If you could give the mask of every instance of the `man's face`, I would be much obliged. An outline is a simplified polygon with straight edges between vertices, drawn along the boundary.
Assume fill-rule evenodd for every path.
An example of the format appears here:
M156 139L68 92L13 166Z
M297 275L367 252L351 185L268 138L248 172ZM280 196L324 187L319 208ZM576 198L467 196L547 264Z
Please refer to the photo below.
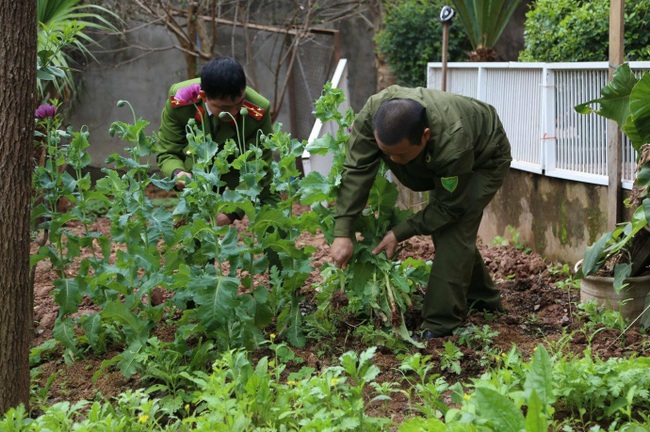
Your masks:
M245 91L243 91L240 96L232 99L228 98L221 98L209 99L202 91L201 95L206 105L211 113L219 118L220 113L225 112L230 114L230 115L224 115L220 120L227 123L231 122L234 118L236 121L239 117L239 112L243 105L245 98Z
M407 164L419 156L424 149L427 142L430 136L430 129L426 128L420 140L420 143L416 145L411 143L407 138L402 139L399 143L392 145L384 145L378 138L376 132L373 134L380 150L389 157L392 162L403 165Z

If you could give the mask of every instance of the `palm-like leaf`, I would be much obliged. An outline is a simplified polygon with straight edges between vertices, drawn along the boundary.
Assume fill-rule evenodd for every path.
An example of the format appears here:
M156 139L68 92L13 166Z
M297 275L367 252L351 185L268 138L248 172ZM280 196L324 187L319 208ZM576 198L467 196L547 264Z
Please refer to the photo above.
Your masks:
M641 78L632 90L630 97L630 114L638 136L637 149L644 144L650 143L650 73L644 73Z
M452 3L474 49L479 49L483 48L492 50L505 28L512 15L522 0L452 0Z
M601 97L575 106L576 111L582 114L587 114L594 112L608 119L616 121L628 137L637 153L640 153L641 146L650 142L650 95L650 74L644 73L640 79L635 76L628 63L624 63L616 69L611 82L601 89ZM601 106L596 111L590 106L597 103Z
M81 0L37 0L37 16L39 25L38 42L38 53L47 52L47 65L39 64L39 68L47 66L52 71L62 71L58 73L50 74L50 80L57 94L62 94L68 92L74 94L76 90L70 66L72 52L77 52L89 57L94 58L89 50L88 46L98 43L87 33L88 29L107 31L118 31L110 19L119 21L119 17L109 10L97 5L87 5L79 4ZM40 98L46 98L46 81L38 79L38 91Z

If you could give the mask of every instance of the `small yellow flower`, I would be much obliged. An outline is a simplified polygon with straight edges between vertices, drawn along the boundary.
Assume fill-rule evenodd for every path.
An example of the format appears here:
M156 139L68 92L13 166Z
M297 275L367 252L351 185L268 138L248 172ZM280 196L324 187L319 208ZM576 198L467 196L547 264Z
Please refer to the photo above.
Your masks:
M471 398L471 396L469 394L465 393L464 392L463 398L466 400L470 400Z
M148 415L144 414L139 416L138 421L141 423L146 423L148 421L149 417Z
M288 386L294 386L296 385L296 381L292 380L288 380L287 383Z
M274 341L275 337L276 339L276 334L272 333L270 335L270 340L273 341Z
M332 378L330 381L330 386L334 386L340 382L340 379L338 378Z

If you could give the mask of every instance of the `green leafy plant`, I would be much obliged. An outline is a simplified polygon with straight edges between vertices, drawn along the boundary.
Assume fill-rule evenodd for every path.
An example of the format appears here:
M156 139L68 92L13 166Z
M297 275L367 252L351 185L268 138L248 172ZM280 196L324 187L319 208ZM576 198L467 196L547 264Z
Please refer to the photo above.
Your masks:
M208 371L216 356L213 343L198 341L195 346L189 347L180 341L165 343L154 337L149 339L144 347L137 355L136 362L142 383L146 386L146 393L158 396L160 409L174 416L188 416L188 404L193 401L196 385L188 376L196 371Z
M315 315L316 319L327 321L333 296L338 292L344 293L348 301L345 311L356 316L365 315L382 327L393 328L394 333L404 340L419 346L424 345L413 340L404 322L404 314L412 305L411 297L418 287L426 284L428 278L427 265L424 261L409 258L402 262L390 260L383 254L375 255L371 252L390 228L399 220L411 213L396 207L398 193L396 184L386 179L384 170L380 170L370 191L367 207L360 216L355 227L359 234L359 239L355 241L354 254L345 270L338 269L327 262L322 269L323 282L318 288L318 301L320 306ZM306 147L313 154L334 154L333 168L327 178L314 171L300 182L302 204L310 204L320 219L320 228L329 243L333 240L334 208L322 206L323 201L332 203L340 180L348 135L354 117L351 109L342 114L337 110L344 97L341 90L332 88L329 84L324 88L322 97L315 103L315 114L323 121L337 121L339 126L336 137L327 134Z
M119 17L107 8L94 4L84 4L79 0L37 0L38 38L38 92L41 100L64 96L69 100L73 99L76 92L76 86L71 65L75 63L73 57L75 53L80 54L85 57L94 58L89 49L90 45L97 45L97 41L91 36L89 30L111 32L119 32L114 23L120 22ZM48 83L53 84L51 89L57 94L48 96Z
M519 61L530 62L571 62L604 61L608 59L608 46L609 0L604 0L538 0L532 3L524 24L524 50L520 52ZM626 58L630 61L650 60L650 37L648 21L649 0L638 0L625 3L625 18L624 41Z
M580 285L580 280L576 278L574 273L570 266L566 263L553 263L547 266L549 273L555 276L562 276L566 278L557 282L556 281L556 286L561 289L566 290L577 289Z
M625 330L627 325L625 320L619 311L605 308L599 305L594 301L589 301L578 304L579 310L583 312L588 320L585 326L593 331L599 329L613 329L621 331Z
M443 342L443 346L444 350L436 352L440 355L440 366L442 370L447 370L459 375L462 373L461 365L460 364L460 360L463 356L462 352L452 341L446 340L448 341Z
M496 355L495 350L492 346L494 340L500 333L491 329L489 325L478 326L470 325L468 326L458 328L455 332L459 337L458 339L458 343L475 350L481 357L480 364L484 366L488 365L492 358Z
M358 336L362 342L369 345L382 346L394 352L400 352L406 349L404 342L391 331L386 331L382 328L378 328L371 322L358 326L353 333Z
M385 58L399 84L413 87L426 85L426 63L436 61L440 61L442 57L442 24L436 19L445 3L440 1L408 0L396 2L385 2L384 28L375 35L375 41L378 53ZM452 61L461 61L465 59L465 52L472 48L457 26L451 26L450 31L448 58Z
M637 241L643 242L648 238L644 234L650 218L650 198L647 193L650 182L650 113L650 73L644 72L641 78L637 78L626 63L617 68L612 81L601 90L601 98L580 104L575 108L579 113L588 114L592 112L617 122L623 131L628 136L637 155L637 174L634 181L632 198L627 204L636 207L629 221L618 224L614 230L605 233L592 245L586 249L580 270L582 275L594 274L608 264L615 279L614 284L615 289L620 290L623 286L626 278L637 275L644 269L647 259L646 255L634 255L638 251L635 247ZM601 107L595 111L589 106L597 102Z
M520 234L514 226L508 225L506 229L510 235L510 239L500 236L495 236L492 242L492 246L499 246L504 247L513 246L517 250L527 253L531 253L531 248L525 245L525 244L520 238Z
M127 430L137 432L145 432L169 430L182 430L182 425L179 420L166 414L161 408L157 400L152 399L141 390L134 391L130 390L117 396L113 402L90 402L85 400L72 404L66 401L53 404L47 407L41 415L31 419L23 405L10 409L0 421L0 430L17 431L30 430L75 430L80 431L103 430Z
M408 383L421 402L412 404L413 409L419 412L424 416L428 418L441 418L449 410L449 406L443 402L443 395L450 388L444 379L438 374L430 373L434 366L431 355L422 355L420 352L415 354L403 357L399 368Z
M242 153L234 142L228 143L222 153L201 131L190 125L188 131L195 164L194 178L180 196L176 208L156 206L147 196L146 189L152 185L168 191L174 186L172 181L151 176L149 159L155 150L155 139L143 133L148 123L133 114L133 122L114 122L109 132L130 143L126 155L114 154L107 159L116 168L104 170L105 176L92 185L89 175L81 172L91 160L85 151L88 146L88 132L60 132L61 119L56 115L39 121L43 143L47 148L45 162L36 167L34 228L49 232L49 239L32 258L32 264L48 258L58 270L60 278L55 281L55 299L59 306L59 316L55 324L54 337L66 348L65 355L70 362L89 348L97 352L105 352L108 346L116 344L126 348L116 358L123 373L128 377L143 367L151 331L163 318L172 316L172 307L187 310L190 299L196 307L177 317L178 339L186 340L189 332L197 336L206 335L219 341L221 348L236 346L257 347L264 339L261 329L276 317L277 330L296 345L304 344L298 291L312 270L308 260L313 248L297 249L295 239L314 221L292 216L292 205L297 199L296 187L288 179L296 174L295 157L302 154L302 146L277 130L271 137L260 136L260 144ZM259 184L266 167L261 159L261 146L269 144L284 157L273 167L279 174L273 187L287 194L288 200L275 209L258 204ZM242 208L249 219L250 231L240 236L235 227L217 227L215 214ZM253 286L253 276L267 270L266 250L277 251L284 268L274 270L273 287ZM217 173L224 170L231 154L241 173L241 185L233 190L214 193L222 187ZM106 214L111 224L110 237L89 230L97 201L111 208ZM174 292L172 300L159 305L149 302L154 287ZM70 274L68 268L84 248L90 251L90 258L82 258L77 275ZM97 312L76 314L83 299L98 305ZM70 212L61 212L56 206L62 197L74 204ZM81 235L67 228L71 221L80 221L84 229ZM118 249L113 262L112 248ZM121 100L119 106L130 106Z
M449 410L445 417L446 423L456 422L486 427L492 430L511 430L544 431L548 430L549 418L553 412L552 404L555 400L551 360L545 348L540 344L536 349L528 369L519 369L525 374L518 382L517 388L499 386L502 377L508 377L508 372L504 370L502 374L497 370L498 377L494 381L486 380L475 380L474 394L455 392L451 401L463 404L460 409L454 408ZM520 408L526 404L526 415Z
M493 341L499 334L499 332L491 329L489 325L484 325L480 327L479 326L469 325L470 326L459 327L455 333L459 336L459 343L471 348L487 350L492 345Z
M391 421L384 417L373 417L365 413L364 407L372 402L387 399L383 389L380 394L374 395L366 402L363 397L370 391L369 384L374 382L380 371L372 362L375 350L371 348L361 353L347 352L340 357L338 365L328 367L318 373L309 368L302 368L299 372L290 374L286 382L278 381L285 366L279 365L265 357L253 365L243 351L228 351L215 364L211 374L197 373L192 377L202 391L197 395L195 415L185 421L197 430L251 430L259 428L270 430L324 430L331 429L380 431L388 427Z
M606 419L610 422L614 422L618 420L631 420L630 413L637 407L646 406L650 397L650 378L646 375L649 362L647 358L632 358L628 359L612 358L605 360L601 360L588 351L582 359L571 358L555 364L553 374L555 392L559 401L577 418L581 418L583 422L597 422Z

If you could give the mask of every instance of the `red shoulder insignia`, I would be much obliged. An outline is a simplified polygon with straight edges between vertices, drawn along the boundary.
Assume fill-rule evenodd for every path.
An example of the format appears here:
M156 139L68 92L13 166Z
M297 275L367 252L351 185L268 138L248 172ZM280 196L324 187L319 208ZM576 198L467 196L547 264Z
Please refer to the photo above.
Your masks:
M262 119L265 113L264 109L246 100L245 100L243 104L247 109L249 115L258 121Z
M198 95L196 98L184 101L180 100L175 97L175 95L171 95L170 98L171 102L171 106L174 108L185 106L196 103L201 102L201 99Z
M199 105L195 113L195 117L196 121L200 123L203 122L203 119L205 115L205 111L203 107Z

